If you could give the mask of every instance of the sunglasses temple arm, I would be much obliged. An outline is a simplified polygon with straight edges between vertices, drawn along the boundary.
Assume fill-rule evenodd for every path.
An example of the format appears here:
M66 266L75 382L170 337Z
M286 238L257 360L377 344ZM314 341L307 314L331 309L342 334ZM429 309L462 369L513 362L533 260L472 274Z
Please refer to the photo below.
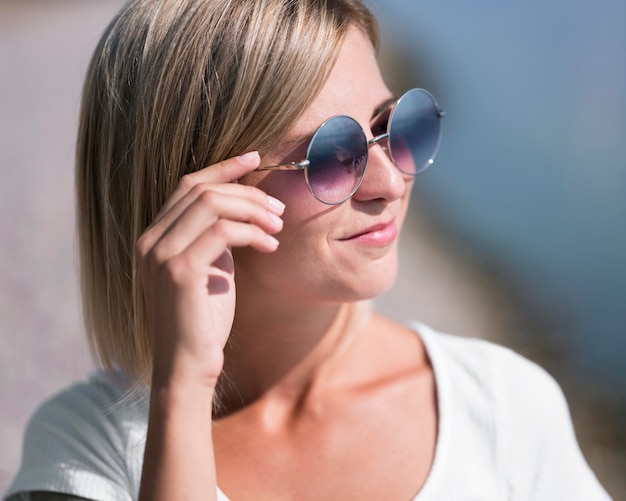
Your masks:
M265 166L254 169L257 171L282 170L299 170L306 169L310 164L309 160L305 160L300 162L293 162L289 163L270 166Z

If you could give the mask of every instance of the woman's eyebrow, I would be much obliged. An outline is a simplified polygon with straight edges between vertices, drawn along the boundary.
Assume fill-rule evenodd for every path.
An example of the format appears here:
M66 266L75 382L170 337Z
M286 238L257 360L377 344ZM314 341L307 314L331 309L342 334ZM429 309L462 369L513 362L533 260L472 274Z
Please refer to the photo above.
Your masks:
M398 98L395 96L393 96L389 98L380 103L374 111L372 116L373 118L379 115L380 114L396 102Z

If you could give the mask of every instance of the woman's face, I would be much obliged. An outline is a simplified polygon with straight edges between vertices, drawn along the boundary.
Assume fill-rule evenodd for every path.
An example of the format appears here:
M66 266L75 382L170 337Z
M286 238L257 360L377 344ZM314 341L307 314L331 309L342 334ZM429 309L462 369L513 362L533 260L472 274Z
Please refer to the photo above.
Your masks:
M308 190L303 171L253 172L239 182L256 186L286 204L283 230L276 236L280 242L278 250L270 254L262 254L250 248L234 249L238 296L250 292L309 301L340 302L372 298L389 288L395 279L397 267L397 236L405 218L412 182L395 167L379 144L370 146L367 169L362 184L350 200L337 206L325 205L314 198ZM347 115L357 120L370 140L373 136L371 129L377 108L392 97L381 76L370 40L359 29L351 28L333 70L320 93L286 136L280 147L262 158L263 166L303 160L308 140L294 142L297 138L310 137L320 124L333 115Z

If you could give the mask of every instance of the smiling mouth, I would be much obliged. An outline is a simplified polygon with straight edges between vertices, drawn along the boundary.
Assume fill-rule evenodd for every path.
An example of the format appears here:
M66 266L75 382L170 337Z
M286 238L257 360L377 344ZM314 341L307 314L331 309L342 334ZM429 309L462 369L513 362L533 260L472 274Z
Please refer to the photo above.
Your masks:
M355 242L369 245L382 246L390 244L396 239L398 232L395 219L394 219L386 223L382 223L369 227L354 234L348 237L340 239L340 241L349 242Z

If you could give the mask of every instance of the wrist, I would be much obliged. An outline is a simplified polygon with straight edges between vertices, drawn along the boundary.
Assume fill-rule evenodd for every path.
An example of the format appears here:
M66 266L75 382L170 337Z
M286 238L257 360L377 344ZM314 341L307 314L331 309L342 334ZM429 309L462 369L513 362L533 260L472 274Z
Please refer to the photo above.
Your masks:
M179 353L165 361L153 360L151 387L157 389L171 391L184 390L210 394L214 393L223 367L224 357L221 350L213 356L200 358Z

